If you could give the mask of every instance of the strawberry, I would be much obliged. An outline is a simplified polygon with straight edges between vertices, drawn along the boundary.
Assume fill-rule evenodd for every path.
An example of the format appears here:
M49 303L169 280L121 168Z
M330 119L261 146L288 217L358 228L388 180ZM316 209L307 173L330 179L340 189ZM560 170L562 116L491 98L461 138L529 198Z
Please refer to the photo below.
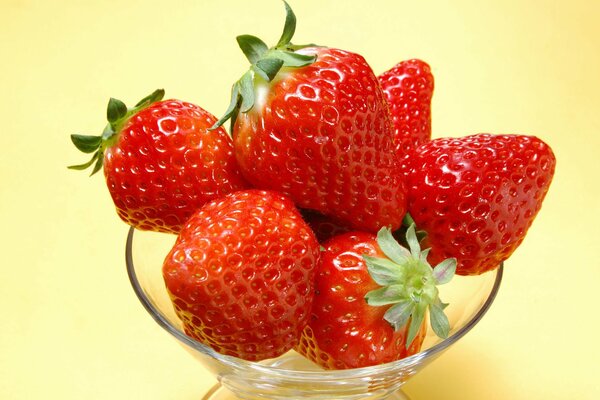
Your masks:
M375 232L382 226L399 227L406 210L406 190L404 180L393 151L392 126L384 94L375 75L363 57L357 54L333 48L310 46L297 46L290 43L295 27L295 16L286 2L287 16L283 34L277 45L269 49L263 41L253 36L245 35L238 37L238 42L252 66L233 87L231 104L217 126L232 117L232 131L236 156L245 178L256 187L280 191L289 196L299 208L311 209L335 218L357 229Z
M401 162L401 169L408 174L408 159L416 147L431 140L431 104L434 88L434 78L428 64L418 59L410 59L399 63L389 70L378 76L379 81L384 92L391 112L394 129L394 141L397 153Z
M190 215L207 201L233 191L247 188L234 158L232 141L223 128L207 131L217 120L214 116L196 105L177 100L160 101L164 95L164 90L157 90L129 110L121 101L110 98L107 114L109 123L101 136L71 135L72 141L80 151L94 154L89 163L68 167L74 169L84 170L94 164L92 175L103 168L108 188L119 216L128 224L142 230L177 233Z
M388 228L382 228L377 235L363 232L352 232L337 236L325 243L315 280L315 294L311 318L296 349L301 354L326 369L340 369L364 367L394 361L416 353L420 350L427 328L424 318L428 309L432 328L440 337L447 337L449 332L449 322L443 311L446 305L440 301L437 285L449 282L454 274L457 260L449 259L432 269L426 259L428 251L421 251L416 235L414 225L408 228L406 238L411 250L398 245Z
M444 138L436 139L417 148L412 160L412 168L409 180L409 212L418 227L428 233L423 244L432 249L428 257L432 263L448 257L458 258L457 273L463 275L476 275L494 269L511 255L523 240L537 213L548 190L554 174L556 160L551 148L541 140L532 136L478 134L459 138Z
M313 233L303 220L291 200L278 193L269 191L249 190L236 192L210 202L194 213L180 233L175 244L163 263L163 276L176 313L182 321L186 334L221 353L253 361L275 357L282 354L297 344L301 332L308 320L313 296L314 270L320 254L320 247Z

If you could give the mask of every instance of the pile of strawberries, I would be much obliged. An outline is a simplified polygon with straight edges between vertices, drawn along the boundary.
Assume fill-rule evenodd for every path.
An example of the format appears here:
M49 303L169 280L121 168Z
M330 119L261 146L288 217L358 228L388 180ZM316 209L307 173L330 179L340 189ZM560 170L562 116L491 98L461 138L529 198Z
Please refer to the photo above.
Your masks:
M456 138L431 139L431 101L434 85L429 65L419 60L404 61L377 77L362 56L348 51L312 45L302 46L290 44L297 21L288 4L284 34L273 48L251 34L237 37L238 44L252 65L232 87L231 105L220 120L197 105L177 100L162 100L165 92L159 89L130 108L112 98L107 110L108 124L101 136L72 135L72 141L81 151L93 154L90 162L70 168L103 170L110 194L123 221L138 229L177 234L177 241L163 263L163 276L173 304L187 335L224 354L255 361L275 357L293 348L325 368L354 368L392 361L419 352L428 324L441 337L447 337L450 327L436 286L449 282L454 274L475 275L497 268L521 243L540 208L553 176L556 160L549 146L534 136L480 134ZM229 120L231 137L222 125Z

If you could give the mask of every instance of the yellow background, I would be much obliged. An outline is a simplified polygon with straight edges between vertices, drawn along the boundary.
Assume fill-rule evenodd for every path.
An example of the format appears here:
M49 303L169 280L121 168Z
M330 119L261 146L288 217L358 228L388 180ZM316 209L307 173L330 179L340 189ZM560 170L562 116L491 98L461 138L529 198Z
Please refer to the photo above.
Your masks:
M284 16L281 1L68 1L0 0L0 209L2 256L0 284L0 399L197 399L215 380L148 316L135 297L125 274L124 243L127 230L115 214L100 174L89 179L86 174L67 170L66 165L86 161L68 140L71 133L99 134L104 125L106 102L111 95L132 104L159 86L167 89L167 96L192 101L219 115L227 107L230 85L246 69L246 63L233 38L240 33L253 33L273 44L278 39ZM415 399L600 399L598 288L600 281L597 247L599 236L600 70L600 2L592 0L546 1L408 1L386 0L356 1L296 0L291 3L298 17L297 43L314 42L362 53L378 74L405 58L419 57L431 63L436 79L433 113L433 136L456 136L482 132L535 134L553 146L558 160L556 176L545 203L525 242L509 261L499 297L482 322L460 342L406 385L405 391Z

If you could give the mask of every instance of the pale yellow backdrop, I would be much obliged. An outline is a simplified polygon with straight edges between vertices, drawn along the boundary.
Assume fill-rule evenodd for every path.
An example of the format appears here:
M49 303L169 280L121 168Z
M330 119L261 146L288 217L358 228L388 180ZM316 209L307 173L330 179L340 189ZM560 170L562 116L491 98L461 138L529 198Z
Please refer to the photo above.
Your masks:
M247 66L233 38L249 32L276 42L284 19L281 1L68 1L0 0L0 209L2 257L0 281L0 399L142 399L195 400L215 381L145 313L129 286L124 266L124 242L127 229L116 217L101 176L91 178L64 167L85 160L68 141L71 133L99 134L103 127L106 103L110 95L132 103L155 88L165 87L168 96L192 101L219 115L227 105L230 85ZM522 247L510 259L498 299L481 324L405 387L413 399L600 399L600 362L598 289L600 282L598 255L600 195L600 1L590 0L548 1L415 1L379 0L361 1L291 0L299 20L296 42L314 42L362 53L378 73L405 58L418 57L430 62L437 80L432 114L434 136L456 136L486 131L535 134L545 139L555 150L558 160L557 172L547 200Z

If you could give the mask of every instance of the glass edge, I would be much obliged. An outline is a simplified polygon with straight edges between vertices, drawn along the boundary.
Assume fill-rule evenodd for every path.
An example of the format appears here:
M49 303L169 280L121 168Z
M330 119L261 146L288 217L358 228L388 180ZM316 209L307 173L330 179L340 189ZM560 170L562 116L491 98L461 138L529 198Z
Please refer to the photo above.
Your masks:
M130 226L127 236L125 257L126 259L127 272L130 283L138 299L149 314L159 325L169 333L185 344L207 355L217 358L221 355L210 348L190 338L174 327L152 303L145 293L138 280L133 260L133 239L135 228Z

